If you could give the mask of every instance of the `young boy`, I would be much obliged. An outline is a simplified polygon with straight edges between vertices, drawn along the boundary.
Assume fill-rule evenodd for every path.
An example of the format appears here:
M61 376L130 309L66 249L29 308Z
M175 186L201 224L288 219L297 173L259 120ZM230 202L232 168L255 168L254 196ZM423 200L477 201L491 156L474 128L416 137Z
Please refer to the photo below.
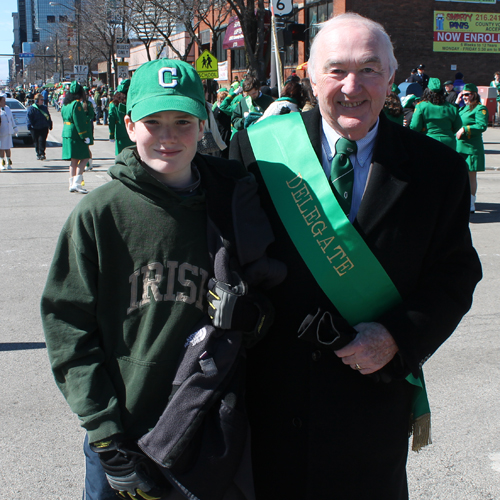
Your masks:
M154 427L168 402L179 356L187 337L206 314L206 287L213 268L207 237L208 200L225 198L232 185L249 178L247 172L237 163L196 154L197 144L203 133L204 122L207 117L202 83L194 69L185 62L163 59L145 63L134 73L128 94L126 124L128 133L137 146L123 150L109 171L112 180L91 193L73 210L61 233L42 299L41 307L48 352L56 382L87 433L84 447L86 458L85 500L113 499L118 490L126 498L184 498L167 488L164 480L135 444L138 439ZM230 215L233 205L229 204L224 216Z

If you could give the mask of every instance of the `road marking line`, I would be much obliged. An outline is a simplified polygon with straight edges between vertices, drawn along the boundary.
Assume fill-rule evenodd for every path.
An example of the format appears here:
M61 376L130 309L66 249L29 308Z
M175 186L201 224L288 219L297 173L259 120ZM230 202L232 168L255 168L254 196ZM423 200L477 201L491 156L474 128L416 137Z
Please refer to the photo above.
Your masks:
M500 452L496 452L498 453L493 453L489 455L490 460L492 460L492 469L498 472L500 472Z

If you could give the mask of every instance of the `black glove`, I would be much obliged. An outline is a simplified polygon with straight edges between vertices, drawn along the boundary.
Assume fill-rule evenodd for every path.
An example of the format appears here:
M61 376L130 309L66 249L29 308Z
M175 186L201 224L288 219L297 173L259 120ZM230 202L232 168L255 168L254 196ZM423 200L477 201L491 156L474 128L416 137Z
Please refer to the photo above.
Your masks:
M100 461L112 490L116 490L118 496L129 499L150 500L159 500L171 490L154 463L142 453L133 441L125 442L118 438L90 444L92 450L99 454Z
M208 313L213 323L216 328L237 330L244 333L244 347L251 347L266 334L274 319L274 309L268 299L259 293L249 293L247 284L240 280L238 284L233 286L211 278L208 284L207 298L208 302Z

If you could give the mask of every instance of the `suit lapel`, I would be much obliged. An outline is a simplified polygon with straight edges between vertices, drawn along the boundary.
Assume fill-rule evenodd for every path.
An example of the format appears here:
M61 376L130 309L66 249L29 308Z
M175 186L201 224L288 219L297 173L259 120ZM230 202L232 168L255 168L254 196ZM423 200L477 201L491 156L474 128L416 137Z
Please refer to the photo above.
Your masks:
M408 161L408 154L402 145L401 138L397 131L398 125L391 123L381 112L379 124L379 129L373 155L371 169L366 188L356 219L355 224L363 233L367 234L375 228L391 211L406 189L411 176L401 167Z
M303 121L309 137L311 143L321 164L322 161L322 156L321 133L321 116L319 106L317 106L311 110L301 114Z

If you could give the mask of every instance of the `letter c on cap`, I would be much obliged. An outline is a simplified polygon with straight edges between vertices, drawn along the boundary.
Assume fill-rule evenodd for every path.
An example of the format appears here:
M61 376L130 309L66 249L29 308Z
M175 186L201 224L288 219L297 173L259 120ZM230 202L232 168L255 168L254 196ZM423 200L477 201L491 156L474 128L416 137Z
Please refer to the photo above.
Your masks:
M177 77L177 68L171 68L167 67L159 70L158 75L159 79L159 83L162 87L167 88L171 88L176 86L178 82ZM171 82L169 83L165 83L164 78L164 74L167 73L167 72L171 74Z

